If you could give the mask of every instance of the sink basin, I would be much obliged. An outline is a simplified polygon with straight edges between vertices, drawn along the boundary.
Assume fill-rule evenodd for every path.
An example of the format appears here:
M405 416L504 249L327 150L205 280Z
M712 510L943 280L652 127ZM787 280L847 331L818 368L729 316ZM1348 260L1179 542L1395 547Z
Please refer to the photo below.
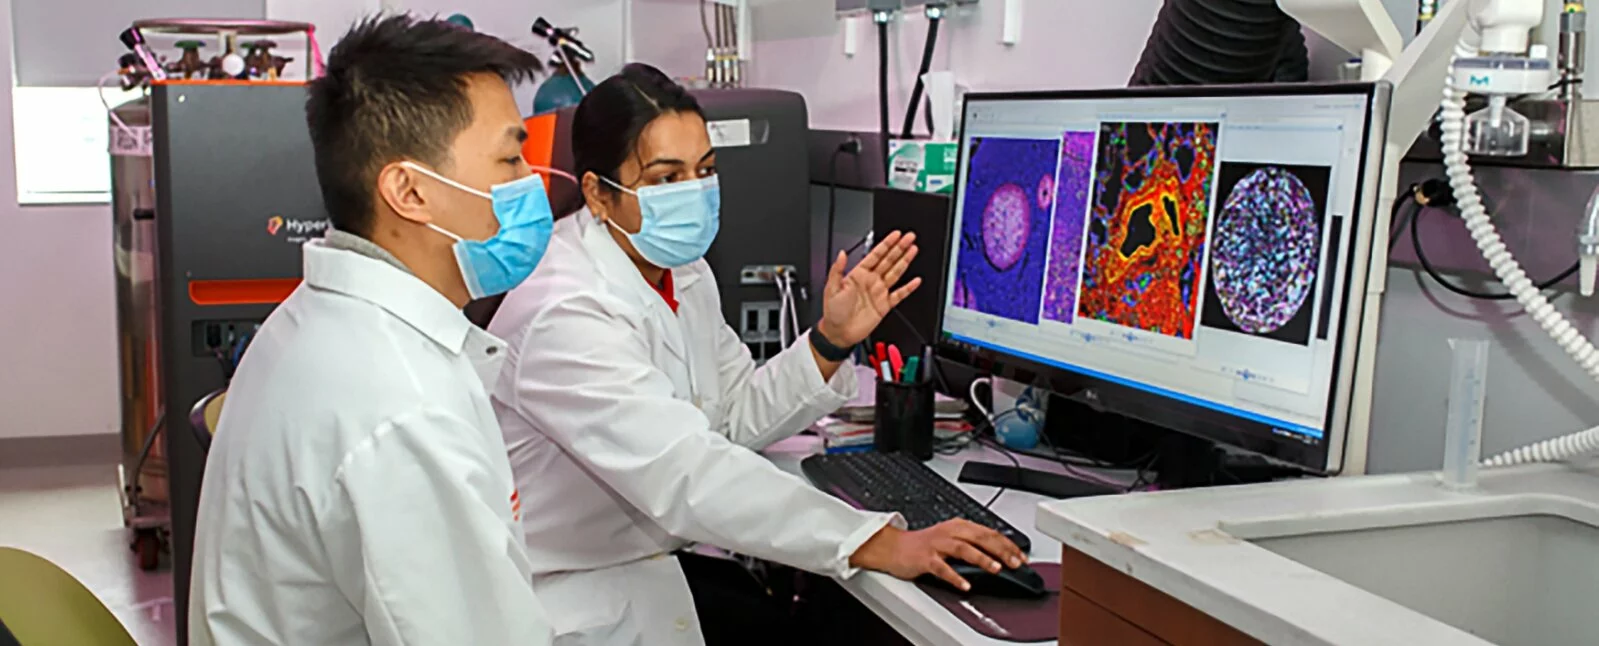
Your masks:
M1599 507L1575 499L1543 495L1511 495L1461 502L1420 504L1324 514L1308 514L1221 524L1224 532L1429 617L1502 646L1564 646L1599 643L1599 613L1594 609L1599 598Z

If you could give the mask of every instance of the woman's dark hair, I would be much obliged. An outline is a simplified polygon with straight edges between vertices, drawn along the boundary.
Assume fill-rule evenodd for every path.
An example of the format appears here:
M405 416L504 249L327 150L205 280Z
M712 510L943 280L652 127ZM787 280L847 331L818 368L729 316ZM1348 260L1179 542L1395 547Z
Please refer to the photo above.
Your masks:
M580 179L590 172L620 183L617 172L629 155L635 155L641 132L658 117L670 113L691 113L705 118L698 101L685 89L654 67L640 63L632 63L591 90L576 109L571 133L576 175Z

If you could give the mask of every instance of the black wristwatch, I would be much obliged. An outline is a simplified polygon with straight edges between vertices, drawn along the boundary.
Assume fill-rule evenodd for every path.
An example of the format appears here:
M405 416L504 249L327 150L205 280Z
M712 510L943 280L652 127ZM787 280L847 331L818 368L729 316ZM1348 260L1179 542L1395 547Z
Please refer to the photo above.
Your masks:
M820 357L831 362L841 362L849 358L853 352L853 347L839 347L826 338L818 329L812 328L809 334L810 343Z

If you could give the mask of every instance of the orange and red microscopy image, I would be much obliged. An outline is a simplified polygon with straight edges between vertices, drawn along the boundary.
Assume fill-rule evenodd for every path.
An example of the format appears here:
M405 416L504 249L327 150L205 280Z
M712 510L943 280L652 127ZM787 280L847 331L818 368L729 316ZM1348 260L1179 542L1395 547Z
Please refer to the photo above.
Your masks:
M1077 316L1183 339L1194 338L1207 240L1208 211L1216 165L1217 123L1118 122L1101 124L1094 178L1094 200L1088 222Z

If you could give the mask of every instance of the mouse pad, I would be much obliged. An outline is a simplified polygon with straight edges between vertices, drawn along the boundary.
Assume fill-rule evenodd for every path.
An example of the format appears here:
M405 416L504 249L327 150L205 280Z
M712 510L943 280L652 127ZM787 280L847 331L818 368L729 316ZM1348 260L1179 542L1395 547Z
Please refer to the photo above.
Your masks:
M964 596L940 587L917 583L919 587L947 610L980 634L996 639L1013 642L1032 642L1053 641L1058 639L1061 567L1055 563L1031 563L1031 567L1042 577L1049 594L1039 599L1019 599L977 596Z

